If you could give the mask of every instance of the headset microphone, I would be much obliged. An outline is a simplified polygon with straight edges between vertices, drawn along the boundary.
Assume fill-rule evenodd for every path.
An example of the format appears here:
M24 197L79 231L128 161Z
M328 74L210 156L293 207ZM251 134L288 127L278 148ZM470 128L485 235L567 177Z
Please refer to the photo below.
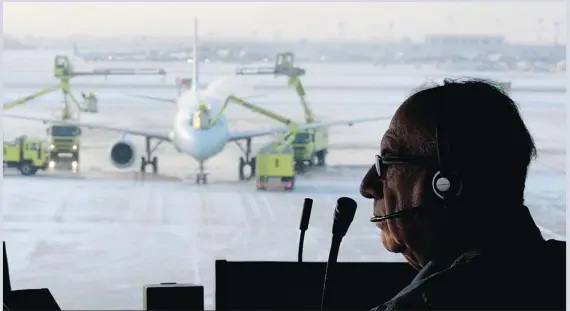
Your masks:
M350 225L353 221L357 206L357 204L352 198L342 197L337 200L337 207L335 208L332 232L332 239L331 246L325 272L321 306L321 311L327 309L335 309L334 299L335 297L334 288L334 280L335 272L334 267L337 261L339 251L342 240L346 234Z
M302 213L299 230L300 228L300 234L298 250L298 262L302 262L303 256L303 248L305 236L305 233L308 228L308 226L311 214L313 202L313 200L309 198L305 198Z

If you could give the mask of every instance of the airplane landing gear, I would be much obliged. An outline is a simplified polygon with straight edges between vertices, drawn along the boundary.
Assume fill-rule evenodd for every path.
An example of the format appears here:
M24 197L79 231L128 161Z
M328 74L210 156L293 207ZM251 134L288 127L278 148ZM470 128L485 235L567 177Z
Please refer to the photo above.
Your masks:
M207 173L204 173L204 166L203 162L200 162L199 165L199 170L196 176L196 184L200 184L201 181L203 184L207 184Z
M255 161L255 157L251 157L251 139L247 139L246 144L245 151L242 145L238 142L236 142L237 146L244 152L245 158L240 156L239 163L239 180L243 181L244 180L249 180L254 177L256 172ZM250 173L248 174L245 173L245 169L246 165L250 167Z
M159 141L151 150L151 146L150 142L151 138L149 137L145 137L146 143L146 151L147 157L141 157L141 165L140 170L142 174L146 173L146 167L147 165L151 165L153 174L157 174L158 172L158 159L156 156L152 158L152 154L162 142L163 141Z

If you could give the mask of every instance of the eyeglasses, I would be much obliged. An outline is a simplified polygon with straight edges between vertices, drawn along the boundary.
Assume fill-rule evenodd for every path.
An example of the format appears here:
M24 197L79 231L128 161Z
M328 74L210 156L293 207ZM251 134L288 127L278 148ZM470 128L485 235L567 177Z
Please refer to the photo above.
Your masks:
M409 156L375 155L375 166L377 173L379 177L385 177L387 165L401 164L424 165L433 165L435 161L431 158L427 157ZM416 208L406 210L393 213L383 216L375 216L370 219L370 221L375 223L402 217L416 213L420 209Z
M384 177L385 172L388 165L401 164L424 165L430 165L434 164L434 160L430 157L410 156L403 156L381 155L375 155L375 165L377 173L379 177Z

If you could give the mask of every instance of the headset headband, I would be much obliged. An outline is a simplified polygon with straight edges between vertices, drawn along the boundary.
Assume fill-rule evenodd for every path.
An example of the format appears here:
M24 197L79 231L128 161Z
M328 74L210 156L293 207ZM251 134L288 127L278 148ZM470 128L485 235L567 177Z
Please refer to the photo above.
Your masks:
M448 138L447 131L446 131L448 123L446 111L447 106L445 101L436 105L435 127L436 145L438 168L438 172L433 176L432 184L435 194L443 200L446 207L449 206L453 198L457 197L460 193L462 189L462 182L452 170L452 164L450 156L451 151Z

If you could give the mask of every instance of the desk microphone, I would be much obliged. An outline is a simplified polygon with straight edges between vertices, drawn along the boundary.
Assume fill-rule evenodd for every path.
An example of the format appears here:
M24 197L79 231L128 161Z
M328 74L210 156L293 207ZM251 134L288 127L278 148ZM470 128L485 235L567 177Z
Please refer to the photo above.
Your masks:
M333 309L336 307L334 303L335 294L334 291L334 284L335 268L341 243L343 238L346 234L351 223L353 221L357 206L357 204L353 199L346 197L342 197L337 200L337 205L334 212L334 216L332 232L332 240L328 259L325 272L321 306L321 311L328 309Z
M309 198L305 198L302 213L299 230L300 228L300 234L298 250L298 262L301 263L303 258L303 250L305 235L305 233L308 228L309 221L310 219L313 201L313 200Z

